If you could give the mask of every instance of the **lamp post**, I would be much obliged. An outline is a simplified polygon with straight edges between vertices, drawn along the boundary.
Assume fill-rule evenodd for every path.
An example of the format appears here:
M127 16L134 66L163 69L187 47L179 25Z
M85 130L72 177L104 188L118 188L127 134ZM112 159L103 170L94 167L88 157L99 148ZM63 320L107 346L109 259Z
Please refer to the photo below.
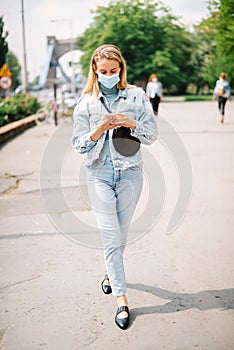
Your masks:
M22 31L23 49L23 74L22 79L23 91L26 92L27 90L27 84L28 86L27 79L27 67L26 52L25 35L25 29L24 12L24 2L25 1L21 0L21 11L22 27Z
M70 37L71 38L70 41L71 59L71 91L74 97L75 97L75 82L74 59L74 41L73 34L72 21L70 17L69 19Z
M51 23L58 22L63 22L61 21L68 22L69 24L70 42L71 62L71 91L74 97L75 95L75 79L74 62L74 44L73 33L72 22L71 18L63 18L61 19L55 19L51 20Z

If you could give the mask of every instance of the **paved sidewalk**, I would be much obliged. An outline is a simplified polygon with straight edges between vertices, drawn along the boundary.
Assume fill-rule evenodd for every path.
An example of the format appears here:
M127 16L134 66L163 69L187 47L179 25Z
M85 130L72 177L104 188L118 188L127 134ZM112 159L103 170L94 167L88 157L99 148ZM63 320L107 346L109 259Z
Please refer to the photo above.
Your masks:
M184 220L172 234L166 234L166 229L180 192L178 174L171 150L160 140L147 149L157 162L165 183L166 195L161 215L148 232L129 244L126 249L125 264L132 321L128 330L122 332L114 323L116 304L113 295L106 296L102 293L100 283L103 277L104 269L102 250L91 246L99 246L95 221L85 196L85 181L83 177L83 156L76 154L70 147L72 124L71 117L59 122L59 126L48 125L29 129L2 147L0 157L0 236L1 254L0 349L5 350L80 350L87 349L176 350L234 350L234 268L233 264L234 188L234 103L227 103L226 122L220 125L216 102L165 102L160 104L160 114L168 121L182 141L191 162L193 175L192 179L193 189L191 200ZM147 210L147 199L153 189L148 188L146 182L142 198L136 213L136 219ZM88 223L94 231L76 235L71 229L70 212L80 224L77 233ZM67 205L59 202L61 189ZM153 176L150 169L145 174L145 180ZM158 117L160 133L163 125L162 118ZM155 187L159 182L159 178L155 177ZM187 181L183 178L182 185Z

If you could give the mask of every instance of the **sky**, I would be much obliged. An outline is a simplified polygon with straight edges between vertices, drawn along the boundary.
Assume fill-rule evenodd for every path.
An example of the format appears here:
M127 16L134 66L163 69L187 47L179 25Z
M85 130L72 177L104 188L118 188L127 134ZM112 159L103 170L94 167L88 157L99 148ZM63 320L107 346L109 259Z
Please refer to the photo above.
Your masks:
M26 53L27 69L29 73L29 80L33 80L38 75L42 73L46 55L47 43L47 35L54 35L58 39L70 38L70 36L76 37L84 32L89 26L92 21L93 16L90 10L96 10L99 5L107 6L112 0L24 0L25 39L26 43ZM9 33L7 39L9 48L17 57L21 65L23 61L22 17L21 0L0 0L0 16L3 16L4 24L4 29ZM207 4L207 0L163 0L163 3L171 8L173 14L180 17L180 21L185 25L189 27L193 24L197 24L208 15ZM80 53L77 51L73 58L78 59Z

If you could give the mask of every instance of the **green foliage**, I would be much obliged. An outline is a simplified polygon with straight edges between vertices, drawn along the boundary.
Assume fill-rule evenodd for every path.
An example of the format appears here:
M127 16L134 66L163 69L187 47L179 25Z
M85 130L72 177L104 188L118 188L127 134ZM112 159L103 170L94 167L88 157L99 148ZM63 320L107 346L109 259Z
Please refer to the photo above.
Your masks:
M211 101L212 99L212 95L184 95L183 98L184 96L184 100L188 102L189 101Z
M210 55L209 61L206 65L205 74L210 85L213 85L221 72L226 72L231 85L234 81L234 23L233 19L234 15L234 11L233 0L209 0L209 8L211 16L206 22L209 20L207 27L207 31L209 35L210 39L213 44L213 50Z
M162 33L163 41L162 50L156 50L149 65L152 71L156 71L163 82L164 87L166 87L170 90L172 90L172 86L176 86L178 92L183 93L191 79L194 70L191 64L192 46L192 34L188 32L182 27L174 23L170 16L161 19L163 30L163 35Z
M164 87L164 91L171 93L184 93L189 84L195 85L198 93L208 88L212 88L221 71L227 72L230 84L234 81L234 11L233 0L207 0L210 13L209 17L202 21L195 29L193 33L187 31L170 12L162 2L154 0L114 0L106 7L101 5L93 12L94 16L92 24L78 39L78 48L84 52L81 59L83 74L88 74L90 58L95 48L105 43L115 44L120 48L127 64L128 74L128 82L133 83L140 83L143 87L151 73L157 74Z
M218 29L216 37L217 49L217 54L220 59L220 71L225 71L229 73L229 78L234 81L234 5L233 0L220 0L220 7L218 25Z
M11 89L13 90L17 89L15 88L20 85L20 77L21 67L18 60L16 56L12 51L8 51L7 56L7 64L12 73L12 85Z
M3 17L0 17L0 69L6 62L6 55L8 51L8 45L6 39L8 33L4 33L4 24Z
M154 56L152 56L152 61L146 64L146 68L149 70L156 71L154 72L159 72L160 78L161 81L166 82L167 80L167 85L170 85L169 86L174 84L174 77L178 75L179 77L179 67L178 67L173 64L171 54L168 49L164 50L159 50L155 52ZM154 67L154 70L151 68ZM165 87L165 82L164 85Z
M78 39L78 48L84 52L81 58L84 76L88 73L90 58L94 50L99 46L105 43L117 45L120 49L126 61L128 70L128 81L131 83L138 81L146 82L150 74L156 73L163 84L169 91L175 84L180 92L184 91L193 72L193 68L190 63L190 59L192 52L190 33L186 32L186 30L177 23L177 18L173 16L167 8L159 1L151 0L121 0L117 1L113 1L106 7L100 5L94 13L94 19L91 25Z
M202 90L203 87L209 85L210 81L210 74L209 70L211 58L215 51L215 44L214 39L209 27L207 25L207 20L202 22L197 28L193 36L193 41L192 46L193 46L190 64L193 66L194 73L190 81L193 84L197 87L197 93ZM211 85L214 83L212 81ZM209 30L206 29L209 28Z
M0 127L11 122L21 119L27 116L29 116L35 113L41 106L36 97L31 96L24 94L18 94L14 95L10 96L12 97L7 97L4 99L0 99Z

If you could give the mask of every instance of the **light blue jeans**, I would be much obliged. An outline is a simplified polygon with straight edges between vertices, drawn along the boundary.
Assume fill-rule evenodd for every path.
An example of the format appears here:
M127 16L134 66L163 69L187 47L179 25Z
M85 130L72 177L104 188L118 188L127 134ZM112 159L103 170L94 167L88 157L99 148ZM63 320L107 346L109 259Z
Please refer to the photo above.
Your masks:
M142 171L142 167L129 168L125 170L115 170L111 158L107 157L103 166L95 169L88 169L87 178L88 191L92 207L94 211L104 247L104 259L107 273L110 280L113 295L120 296L126 293L126 284L123 260L123 254L127 241L127 234L132 217L141 193L143 181Z

